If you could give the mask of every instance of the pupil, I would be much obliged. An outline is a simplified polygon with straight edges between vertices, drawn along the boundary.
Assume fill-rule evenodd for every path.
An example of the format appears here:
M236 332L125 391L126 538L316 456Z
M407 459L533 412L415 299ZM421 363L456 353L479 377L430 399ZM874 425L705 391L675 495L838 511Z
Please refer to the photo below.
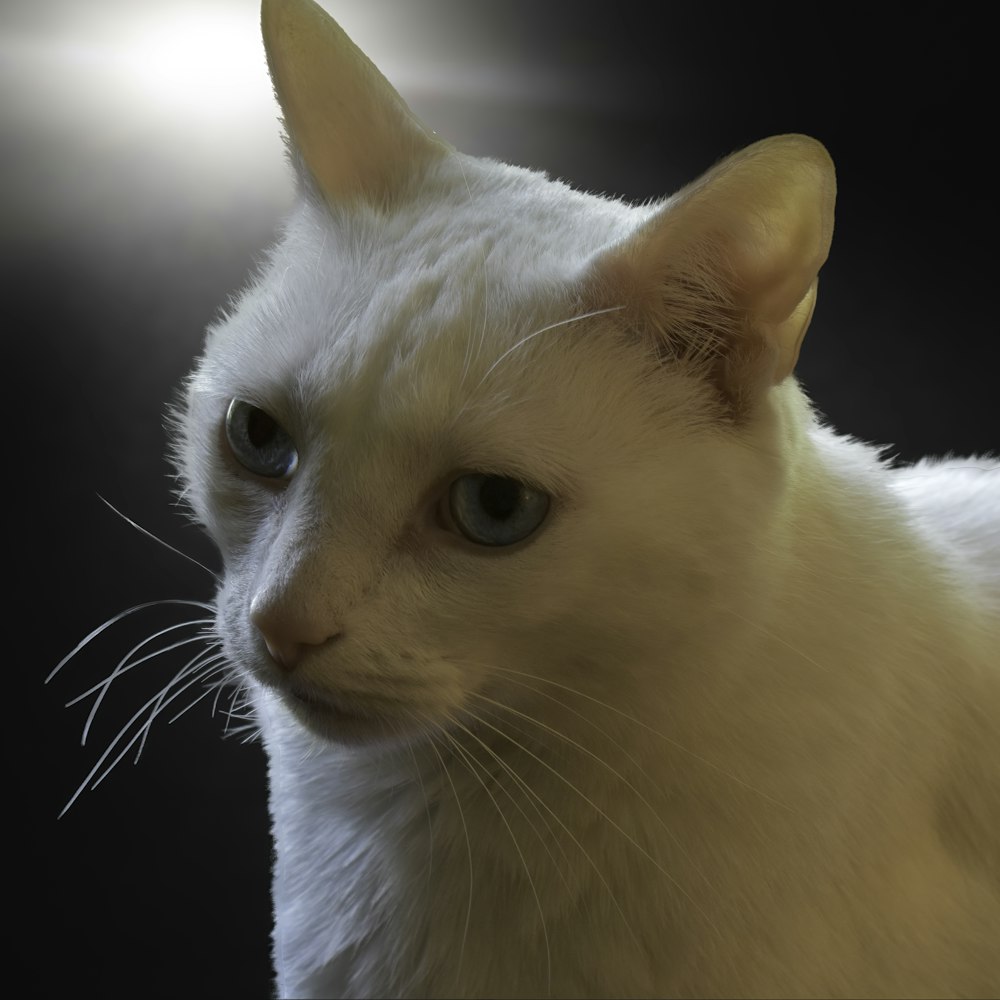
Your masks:
M514 511L520 494L520 484L515 480L499 477L488 477L483 483L480 489L479 496L480 503L488 515L494 519L502 521L507 519Z
M276 422L263 410L255 408L249 414L247 420L247 438L255 448L260 449L264 447L273 440L277 426Z

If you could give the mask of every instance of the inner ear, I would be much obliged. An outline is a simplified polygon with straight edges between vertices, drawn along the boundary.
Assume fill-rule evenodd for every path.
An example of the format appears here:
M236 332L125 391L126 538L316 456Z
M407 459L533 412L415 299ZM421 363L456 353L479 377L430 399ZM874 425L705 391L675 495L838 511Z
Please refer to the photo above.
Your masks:
M635 326L659 339L664 356L681 356L701 362L729 400L745 400L792 374L816 300L818 273L828 255L833 229L835 177L832 161L822 145L806 136L790 135L765 139L727 158L662 205L626 240L601 252L590 267L601 301L615 299Z

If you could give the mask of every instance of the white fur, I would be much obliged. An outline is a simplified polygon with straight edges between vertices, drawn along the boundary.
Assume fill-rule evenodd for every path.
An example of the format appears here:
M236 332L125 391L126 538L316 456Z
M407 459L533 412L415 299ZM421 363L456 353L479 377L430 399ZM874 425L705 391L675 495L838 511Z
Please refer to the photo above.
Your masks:
M191 383L178 452L190 499L226 558L217 625L229 658L251 685L267 751L276 857L274 955L280 996L989 996L1000 990L1000 623L1000 468L990 459L888 469L869 448L822 428L793 377L768 390L748 420L723 420L711 385L627 338L614 312L565 323L590 308L585 281L600 253L626 242L654 212L575 192L538 174L453 154L433 162L387 212L357 202L328 206L309 185L261 275L211 336ZM511 473L552 494L555 506L540 532L511 551L476 550L430 516L450 477L468 469ZM373 708L389 701L398 736L352 746L303 726L250 611L266 606L309 646L294 679ZM231 398L247 399L271 413L297 442L300 468L286 486L244 474L225 451L220 425Z

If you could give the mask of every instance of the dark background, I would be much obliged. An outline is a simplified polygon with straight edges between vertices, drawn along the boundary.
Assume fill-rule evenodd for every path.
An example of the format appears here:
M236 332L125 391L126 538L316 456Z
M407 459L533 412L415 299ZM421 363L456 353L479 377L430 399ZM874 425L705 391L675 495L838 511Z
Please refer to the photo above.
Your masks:
M269 989L269 856L263 756L259 747L220 737L225 723L203 701L171 726L159 718L137 767L125 758L104 784L55 817L123 724L187 659L155 660L115 684L86 748L78 743L87 708L61 706L108 674L133 644L184 614L144 612L109 630L45 688L43 677L90 629L124 608L156 598L210 597L209 575L139 535L101 503L98 494L180 549L215 566L211 549L173 507L162 424L166 405L198 350L202 331L272 236L291 195L259 48L254 0L44 2L21 0L0 13L0 187L8 530L15 554L8 561L8 673L4 733L15 796L7 814L13 950L5 972L46 994L267 996ZM996 101L993 31L961 5L730 4L569 0L323 0L427 122L462 149L546 170L585 189L641 199L670 193L727 152L771 133L805 131L826 143L840 171L837 233L798 373L814 399L840 430L896 447L900 456L997 450Z

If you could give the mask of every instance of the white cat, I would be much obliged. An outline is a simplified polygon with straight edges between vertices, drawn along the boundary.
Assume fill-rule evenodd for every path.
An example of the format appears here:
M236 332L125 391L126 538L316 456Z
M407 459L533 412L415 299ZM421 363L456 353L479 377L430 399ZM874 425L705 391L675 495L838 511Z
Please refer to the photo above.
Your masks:
M537 173L459 154L426 129L338 26L310 0L263 0L264 39L302 195L262 273L208 338L178 419L177 457L189 501L225 557L216 626L228 659L250 688L269 757L274 842L274 959L281 996L997 996L1000 982L1000 474L995 460L944 461L893 472L867 447L820 426L793 372L832 235L835 179L826 150L806 136L777 136L733 155L669 200L639 207L576 192Z

